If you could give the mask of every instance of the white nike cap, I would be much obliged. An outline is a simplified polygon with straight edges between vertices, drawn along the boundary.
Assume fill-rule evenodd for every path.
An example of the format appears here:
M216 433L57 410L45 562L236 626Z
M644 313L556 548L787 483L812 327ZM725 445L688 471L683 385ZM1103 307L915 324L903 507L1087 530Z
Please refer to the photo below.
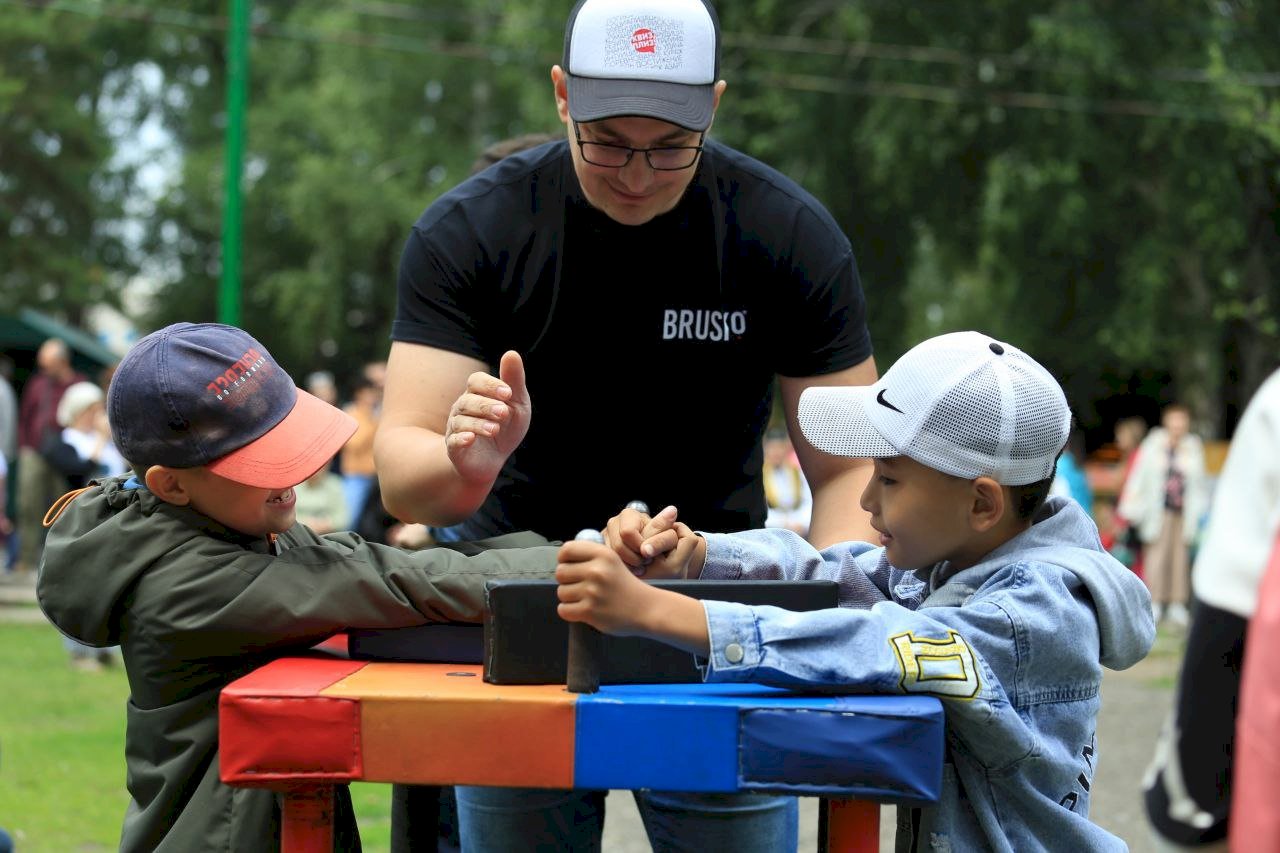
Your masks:
M578 0L567 22L563 61L566 78L569 112L574 121L585 122L620 116L643 116L663 120L694 131L706 131L714 115L714 86L718 78L720 54L719 22L714 9L707 0Z
M1061 386L1045 368L1019 349L976 331L949 333L926 340L907 352L874 385L851 387L810 387L801 394L798 416L802 432L813 446L829 454L858 458L909 457L926 466L965 479L987 476L1006 486L1028 485L1053 477L1056 460L1070 434L1071 414Z

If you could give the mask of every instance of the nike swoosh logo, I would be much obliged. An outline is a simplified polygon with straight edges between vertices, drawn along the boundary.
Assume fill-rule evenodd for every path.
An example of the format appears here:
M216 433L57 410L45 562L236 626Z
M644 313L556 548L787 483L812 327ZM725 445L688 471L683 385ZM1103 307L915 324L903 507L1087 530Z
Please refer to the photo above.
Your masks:
M877 395L876 400L880 404L892 410L902 414L906 414L904 412L885 399L885 392L882 388Z

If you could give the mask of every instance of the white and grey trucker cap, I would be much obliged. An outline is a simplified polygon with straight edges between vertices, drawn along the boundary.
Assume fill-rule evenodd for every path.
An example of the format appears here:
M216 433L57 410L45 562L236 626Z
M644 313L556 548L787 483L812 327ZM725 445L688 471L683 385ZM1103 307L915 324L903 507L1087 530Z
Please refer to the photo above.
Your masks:
M1062 387L1046 369L1019 349L978 332L966 331L930 338L905 353L874 385L853 387L810 387L801 394L798 415L803 434L816 448L830 454L858 458L880 458L903 455L942 472L965 478L989 476L1005 486L1027 485L1053 477L1056 458L1067 441L1072 417Z
M719 75L720 43L718 16L707 0L579 0L570 13L566 30L563 64L566 73L569 112L574 121L587 122L619 116L642 116L660 119L697 132L709 128L714 114L714 87Z

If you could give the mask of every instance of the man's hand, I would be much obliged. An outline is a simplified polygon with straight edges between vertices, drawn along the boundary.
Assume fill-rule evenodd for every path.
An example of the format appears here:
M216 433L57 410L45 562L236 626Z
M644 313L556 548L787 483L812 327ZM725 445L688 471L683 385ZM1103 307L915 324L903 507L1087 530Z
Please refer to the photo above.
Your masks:
M686 525L677 521L677 507L668 506L651 518L643 513L627 508L610 520L604 532L605 542L636 576L651 580L687 577L699 537Z
M518 353L509 351L502 356L498 378L483 372L473 373L468 379L465 392L454 402L447 419L444 438L448 457L464 480L488 484L493 481L510 455L528 433L531 408L522 360Z

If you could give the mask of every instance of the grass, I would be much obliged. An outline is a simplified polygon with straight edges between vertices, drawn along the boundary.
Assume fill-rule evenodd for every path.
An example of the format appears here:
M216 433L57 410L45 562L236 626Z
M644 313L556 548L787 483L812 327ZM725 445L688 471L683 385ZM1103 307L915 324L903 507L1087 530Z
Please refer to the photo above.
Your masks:
M58 633L46 624L0 624L0 825L13 835L18 853L85 853L117 849L122 818L129 800L125 785L124 736L128 685L119 665L96 673L72 670ZM389 850L390 786L359 783L351 787L366 851Z

